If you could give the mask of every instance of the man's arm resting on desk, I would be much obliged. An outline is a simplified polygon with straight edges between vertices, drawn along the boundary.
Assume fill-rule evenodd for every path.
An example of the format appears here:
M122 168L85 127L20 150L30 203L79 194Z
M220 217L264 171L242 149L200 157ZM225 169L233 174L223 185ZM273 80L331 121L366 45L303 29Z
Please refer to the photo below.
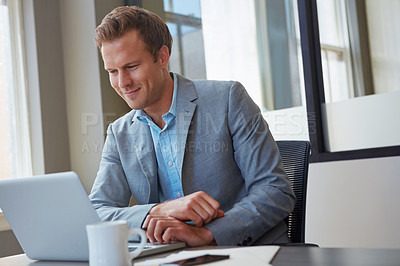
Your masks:
M191 221L197 226L201 226L208 223L214 219L220 217L224 215L223 211L219 209L220 205L218 201L217 201L207 194L205 192L199 191L181 198L164 202L159 204L155 206L149 211L149 215L158 216L168 216L173 217L181 221Z
M206 228L202 226L217 218L224 217L224 212L219 209L220 204L210 196L204 192L200 191L181 198L164 202L153 207L149 212L142 226L147 229L147 235L151 242L159 242L184 241L190 246L209 245L215 243L212 233ZM185 221L192 221L196 226L185 223Z

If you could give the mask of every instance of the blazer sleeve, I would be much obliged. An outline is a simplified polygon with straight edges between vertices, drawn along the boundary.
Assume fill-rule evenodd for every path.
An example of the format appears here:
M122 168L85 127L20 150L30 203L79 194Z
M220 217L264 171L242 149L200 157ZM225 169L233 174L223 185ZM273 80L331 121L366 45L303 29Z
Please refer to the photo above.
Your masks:
M91 191L89 198L101 220L104 221L119 220L123 219L128 221L129 227L134 228L140 227L149 211L155 204L148 204L129 206L132 193L131 193L124 170L121 163L119 150L112 125L111 123L107 131L107 136L103 150L102 157L98 173Z
M284 170L280 157L278 148L258 107L251 99L240 83L234 82L230 90L229 99L228 120L231 137L233 141L234 159L240 170L244 180L247 194L229 210L225 212L225 217L214 220L206 226L213 234L218 245L237 245L242 243L251 245L255 241L282 223L283 219L288 216L294 207L295 197L290 185L290 182ZM282 232L287 232L285 227Z

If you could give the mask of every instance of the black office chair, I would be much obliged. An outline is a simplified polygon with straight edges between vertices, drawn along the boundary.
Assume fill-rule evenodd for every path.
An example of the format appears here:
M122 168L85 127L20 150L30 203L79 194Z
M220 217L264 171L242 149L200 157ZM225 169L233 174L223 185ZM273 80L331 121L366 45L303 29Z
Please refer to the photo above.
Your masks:
M309 141L288 141L276 141L278 146L285 170L291 182L292 188L296 197L296 203L292 212L285 220L288 227L288 236L292 245L319 246L311 243L305 243L305 224L306 206L307 184L310 149L310 145Z

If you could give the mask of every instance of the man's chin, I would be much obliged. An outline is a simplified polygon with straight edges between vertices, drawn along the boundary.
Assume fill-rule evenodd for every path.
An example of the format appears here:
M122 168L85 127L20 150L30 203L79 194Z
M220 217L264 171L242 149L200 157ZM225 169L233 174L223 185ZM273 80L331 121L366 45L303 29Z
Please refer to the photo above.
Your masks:
M126 101L126 102L131 109L136 110L140 110L144 108L144 107L136 103L134 103L130 101Z
M124 100L131 109L135 109L136 110L140 108L138 105L136 101L134 101L131 99L123 97Z

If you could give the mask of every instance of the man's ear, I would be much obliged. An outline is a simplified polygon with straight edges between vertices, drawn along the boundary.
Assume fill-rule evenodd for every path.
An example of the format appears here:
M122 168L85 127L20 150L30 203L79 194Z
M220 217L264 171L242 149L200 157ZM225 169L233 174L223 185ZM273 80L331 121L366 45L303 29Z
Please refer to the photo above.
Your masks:
M164 68L168 67L169 58L170 58L168 46L164 45L160 48L158 56L160 61L161 66Z

